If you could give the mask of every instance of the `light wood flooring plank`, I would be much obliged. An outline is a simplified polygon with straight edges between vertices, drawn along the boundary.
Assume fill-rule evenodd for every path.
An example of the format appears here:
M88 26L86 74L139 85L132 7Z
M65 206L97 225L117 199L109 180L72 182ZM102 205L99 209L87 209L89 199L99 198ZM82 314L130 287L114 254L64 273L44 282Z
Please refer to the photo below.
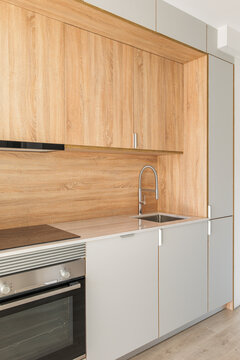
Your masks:
M240 308L239 308L233 312L225 310L194 326L152 348L131 359L134 360L240 360Z

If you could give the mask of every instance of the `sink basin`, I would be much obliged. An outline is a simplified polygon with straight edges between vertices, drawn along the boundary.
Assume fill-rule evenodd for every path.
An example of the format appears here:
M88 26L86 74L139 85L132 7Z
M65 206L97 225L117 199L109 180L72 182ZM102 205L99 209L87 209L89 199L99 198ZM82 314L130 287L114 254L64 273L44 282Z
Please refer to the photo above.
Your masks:
M177 217L169 215L156 214L152 215L144 215L138 216L135 218L159 223L171 222L172 221L183 220L186 218L182 217Z

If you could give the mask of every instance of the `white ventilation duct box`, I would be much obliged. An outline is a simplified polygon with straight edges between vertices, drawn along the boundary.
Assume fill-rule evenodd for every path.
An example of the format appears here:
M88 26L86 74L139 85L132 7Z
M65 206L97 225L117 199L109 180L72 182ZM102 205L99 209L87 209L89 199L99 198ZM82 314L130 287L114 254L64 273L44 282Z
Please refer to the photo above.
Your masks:
M218 49L234 57L240 57L240 32L232 28L227 25L224 25L218 29Z

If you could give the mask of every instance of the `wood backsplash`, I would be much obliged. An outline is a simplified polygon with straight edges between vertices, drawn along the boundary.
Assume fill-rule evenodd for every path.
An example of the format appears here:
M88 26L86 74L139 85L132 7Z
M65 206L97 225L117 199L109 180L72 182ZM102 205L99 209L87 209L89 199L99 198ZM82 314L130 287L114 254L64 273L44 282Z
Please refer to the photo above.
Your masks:
M0 152L0 229L43 224L91 218L125 214L137 214L138 208L138 178L139 172L144 165L148 164L157 168L157 157L152 156L92 153L85 153L77 151L38 153ZM157 203L154 198L154 194L150 193L147 197L147 204L144 211L157 211ZM154 188L154 176L148 169L143 177L143 185Z
M190 62L184 65L184 144L184 154L176 154L163 156L159 157L158 169L160 188L159 211L192 216L200 216L207 217L207 212L208 196L207 192L208 186L208 175L207 171L208 157L208 147L207 143L208 129L208 104L207 100L208 82L208 59L206 55L200 59Z

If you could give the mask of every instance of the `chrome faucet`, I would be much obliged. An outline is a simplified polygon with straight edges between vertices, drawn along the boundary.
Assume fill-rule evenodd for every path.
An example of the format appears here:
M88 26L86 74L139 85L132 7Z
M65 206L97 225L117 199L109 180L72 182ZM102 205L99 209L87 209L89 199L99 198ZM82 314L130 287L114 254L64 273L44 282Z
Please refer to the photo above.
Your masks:
M142 213L142 205L145 205L146 203L144 198L142 201L142 191L155 192L155 196L157 201L159 197L158 184L158 178L157 171L151 166L149 165L145 165L140 172L139 177L139 215L143 214ZM153 171L155 178L155 190L151 189L142 189L142 176L143 172L147 169L151 169Z

